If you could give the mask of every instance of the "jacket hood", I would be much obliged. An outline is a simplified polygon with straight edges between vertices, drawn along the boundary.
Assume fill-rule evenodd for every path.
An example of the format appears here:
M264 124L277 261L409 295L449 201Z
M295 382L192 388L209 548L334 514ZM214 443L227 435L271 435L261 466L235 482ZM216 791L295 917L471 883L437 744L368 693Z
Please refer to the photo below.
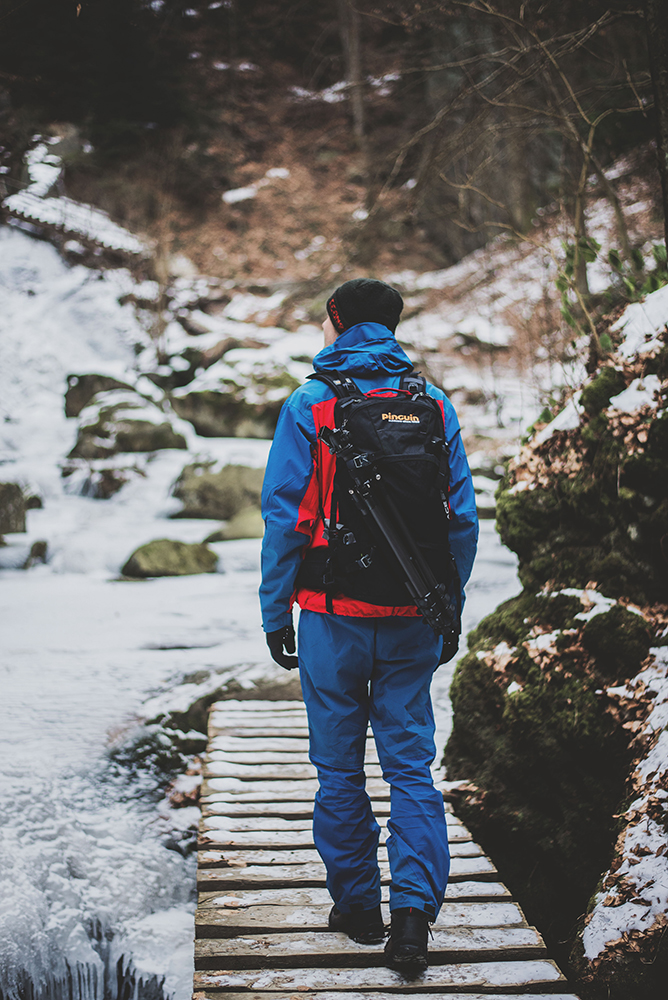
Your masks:
M412 370L413 364L388 328L378 323L361 323L350 328L338 336L334 344L322 349L314 358L314 370L327 372L340 371L355 376L367 376L379 371L384 371L391 374L399 374Z

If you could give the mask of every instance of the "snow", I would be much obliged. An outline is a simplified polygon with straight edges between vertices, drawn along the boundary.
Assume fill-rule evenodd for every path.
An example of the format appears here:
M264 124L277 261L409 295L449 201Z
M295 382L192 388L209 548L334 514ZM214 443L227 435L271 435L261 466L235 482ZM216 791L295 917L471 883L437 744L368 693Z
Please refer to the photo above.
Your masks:
M60 158L49 151L47 143L40 143L25 156L31 182L26 189L5 199L4 204L9 211L43 224L55 226L89 239L105 247L134 254L146 254L146 244L136 236L112 221L106 213L91 206L76 202L66 197L46 197L62 175L62 164Z
M647 296L644 302L630 304L621 316L611 328L611 332L622 332L623 340L618 352L623 356L630 359L640 352L642 354L660 350L664 345L657 335L664 330L668 321L668 284Z
M272 180L282 180L287 179L290 175L289 169L277 167L279 168L270 168L263 177L253 184L241 188L229 190L222 194L222 200L227 204L233 204L256 197L259 190L271 184ZM258 69L248 64L244 64L246 69ZM222 64L219 64L218 68L222 68ZM240 66L239 69L245 68Z
M625 814L627 825L620 837L617 852L621 862L614 875L632 890L620 900L619 881L613 882L612 887L597 894L594 907L583 933L584 954L591 961L602 956L607 947L618 942L622 936L635 932L646 932L651 928L661 927L668 909L668 858L666 854L666 798L665 783L668 770L668 648L658 647L650 650L654 662L620 689L609 689L607 695L633 699L637 685L640 693L646 688L654 694L654 701L640 733L649 737L648 749L638 763L631 780L639 795L629 806ZM663 822L657 822L657 810L663 800Z
M581 390L573 395L564 408L554 419L535 436L534 440L534 444L539 445L545 442L557 431L568 431L576 429L579 426L583 410L580 406Z
M254 186L250 186L241 188L229 190L222 194L222 200L227 204L235 204L242 201L251 199L256 197L257 193L257 188Z
M661 391L661 379L656 375L649 375L642 378L636 379L622 392L611 398L610 403L610 408L620 412L633 412L646 405L653 405L655 401L655 395Z

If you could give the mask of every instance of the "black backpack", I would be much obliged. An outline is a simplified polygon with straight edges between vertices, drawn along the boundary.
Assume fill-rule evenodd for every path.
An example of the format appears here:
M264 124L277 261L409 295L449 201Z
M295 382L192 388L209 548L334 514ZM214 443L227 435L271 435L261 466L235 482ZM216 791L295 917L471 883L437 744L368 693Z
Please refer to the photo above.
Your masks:
M415 603L439 634L460 634L460 584L449 546L449 450L445 435L442 408L426 391L426 380L415 372L403 376L398 390L382 389L364 395L352 379L338 372L308 376L325 382L338 395L334 410L335 428L322 428L319 435L337 457L330 510L321 510L328 547L308 549L297 578L297 585L326 593L328 611L332 611L332 597L338 594L379 606L403 606ZM420 600L423 590L447 613L430 614L431 606ZM417 580L426 579L427 585L410 585ZM414 575L421 568L422 577Z

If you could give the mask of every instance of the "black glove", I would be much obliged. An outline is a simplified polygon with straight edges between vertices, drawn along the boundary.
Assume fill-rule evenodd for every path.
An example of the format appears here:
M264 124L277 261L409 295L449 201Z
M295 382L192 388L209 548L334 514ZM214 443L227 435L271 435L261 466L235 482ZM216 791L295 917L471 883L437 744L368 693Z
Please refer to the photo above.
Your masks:
M450 636L444 637L442 651L439 660L439 665L442 665L448 662L457 654L459 645L459 635Z
M294 654L296 649L295 634L293 625L291 624L280 629L266 633L266 640L273 660L287 670L290 670L298 667L298 657L293 655L288 657L285 652Z

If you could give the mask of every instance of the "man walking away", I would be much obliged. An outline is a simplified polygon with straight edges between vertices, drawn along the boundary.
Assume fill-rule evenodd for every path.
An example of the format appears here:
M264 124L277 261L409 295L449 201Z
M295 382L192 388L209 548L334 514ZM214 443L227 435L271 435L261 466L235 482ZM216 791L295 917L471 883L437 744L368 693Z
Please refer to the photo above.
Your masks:
M352 390L402 399L419 399L407 378L413 366L394 336L404 303L397 290L374 279L355 279L340 286L329 299L324 323L325 347L314 359L316 377L296 390L283 406L269 458L263 488L263 512L266 524L262 555L261 599L264 629L273 659L288 670L298 665L309 722L310 757L320 779L314 807L313 839L327 870L327 886L334 902L328 925L361 943L378 943L384 938L377 850L380 832L365 787L364 760L367 725L372 726L383 775L392 790L387 846L391 875L390 897L391 927L385 950L388 966L412 975L427 967L427 930L442 905L450 867L443 798L433 786L430 766L436 756L430 686L434 670L456 653L457 640L447 642L426 624L395 567L379 576L378 567L386 566L373 548L358 559L359 571L332 579L333 544L358 543L355 533L338 523L344 504L336 459L318 433L336 426L342 380ZM455 410L443 392L417 378L429 398L445 435L449 483L443 502L449 519L444 543L458 574L456 600L460 602L474 561L478 528L473 487ZM419 418L388 413L382 421L402 441L397 424L413 435ZM292 603L300 605L299 659L295 655ZM420 496L410 509L419 510Z

